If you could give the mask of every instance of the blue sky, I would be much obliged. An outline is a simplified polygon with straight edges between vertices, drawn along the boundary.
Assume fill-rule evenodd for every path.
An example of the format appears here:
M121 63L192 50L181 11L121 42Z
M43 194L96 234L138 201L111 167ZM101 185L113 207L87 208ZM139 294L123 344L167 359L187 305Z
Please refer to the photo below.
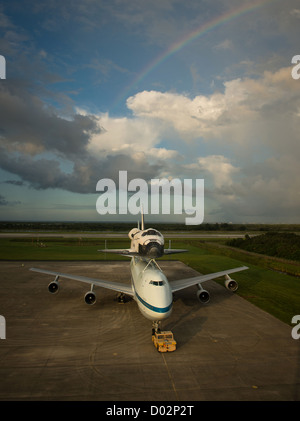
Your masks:
M97 180L108 178L118 182L119 171L128 171L128 179L141 178L147 181L164 178L205 179L205 207L204 222L228 222L299 223L300 195L299 181L300 81L292 78L292 57L299 54L300 8L298 0L279 1L203 0L145 0L19 1L2 1L0 8L0 54L6 58L6 79L0 79L0 220L124 220L124 215L102 217L96 212ZM185 215L171 216L166 219L184 221Z

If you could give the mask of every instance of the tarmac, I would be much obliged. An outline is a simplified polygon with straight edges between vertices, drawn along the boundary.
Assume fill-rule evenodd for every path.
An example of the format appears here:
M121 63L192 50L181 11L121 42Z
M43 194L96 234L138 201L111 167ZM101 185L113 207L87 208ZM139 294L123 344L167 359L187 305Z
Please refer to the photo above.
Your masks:
M159 354L151 342L151 322L142 316L134 300L130 299L124 305L117 302L115 292L96 287L97 303L90 307L84 303L84 296L90 286L74 281L62 279L59 294L51 295L46 288L53 277L29 271L30 266L130 283L129 262L1 262L0 281L0 314L6 318L6 339L0 339L0 401L153 401L157 402L194 401L298 401L300 397L300 340L293 339L291 335L292 327L280 321L213 281L207 282L202 286L211 293L210 303L205 305L199 303L196 297L196 288L192 287L174 294L174 303L172 315L161 327L165 330L172 330L177 342L177 350L171 353ZM194 276L198 273L179 261L161 261L161 266L169 280Z

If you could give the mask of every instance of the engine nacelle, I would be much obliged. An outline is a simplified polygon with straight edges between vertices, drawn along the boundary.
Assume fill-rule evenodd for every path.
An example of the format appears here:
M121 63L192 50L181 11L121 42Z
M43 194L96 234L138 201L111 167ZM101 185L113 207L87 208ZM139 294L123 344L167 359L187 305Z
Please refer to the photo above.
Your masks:
M233 292L235 292L238 288L238 284L235 280L231 279L228 275L226 275L225 286L227 289Z
M205 290L200 286L198 285L197 297L200 302L205 304L209 302L210 300L210 296L209 292Z
M92 291L88 291L90 292L86 293L84 299L86 304L91 305L95 304L96 300L96 296L94 292Z
M50 293L55 294L59 291L59 284L57 280L52 281L48 286L48 289Z

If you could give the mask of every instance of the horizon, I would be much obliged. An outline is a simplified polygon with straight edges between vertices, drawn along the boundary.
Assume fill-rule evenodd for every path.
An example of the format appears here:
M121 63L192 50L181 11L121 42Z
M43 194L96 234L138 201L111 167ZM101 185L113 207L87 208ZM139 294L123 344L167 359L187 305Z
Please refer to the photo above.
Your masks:
M187 225L181 222L169 222L148 220L149 223L154 223L158 225L170 225L185 227L186 230L201 230L200 226L201 227L209 225L210 226L219 226L220 228L224 228L234 226L239 226L241 227L250 226L299 226L300 229L300 223L266 223L228 222L221 221L217 222L204 222L198 225ZM88 224L121 225L126 225L133 224L137 225L138 221L134 220L130 221L101 221L97 220L93 221L88 221L80 220L82 221L60 220L55 220L51 221L41 220L40 221L34 220L0 220L0 230L2 224L54 224L52 225L61 224ZM147 226L147 220L146 223Z

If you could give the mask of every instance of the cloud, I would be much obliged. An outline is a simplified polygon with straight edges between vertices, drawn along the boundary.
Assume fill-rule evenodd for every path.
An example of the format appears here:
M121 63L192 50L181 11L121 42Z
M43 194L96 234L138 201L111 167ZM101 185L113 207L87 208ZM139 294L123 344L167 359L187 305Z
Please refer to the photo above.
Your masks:
M234 167L225 157L209 157L201 163L205 162L205 173L209 167L215 182L213 186L206 184L205 197L212 204L209 214L214 215L227 221L248 222L294 222L298 220L300 203L298 169L298 159L290 155L277 158L273 157L268 158L261 162L238 168ZM221 162L218 170L217 166L217 162ZM211 160L214 165L209 165Z
M143 178L147 180L158 176L166 165L166 160L178 157L177 151L156 147L160 140L159 134L152 121L132 118L112 118L107 114L94 115L78 110L68 117L61 116L57 109L42 100L33 93L29 93L25 86L16 90L12 84L0 85L0 125L1 129L0 146L0 167L9 173L21 177L19 183L27 182L30 187L37 190L56 189L80 193L94 193L98 180L102 178L110 178L117 181L119 170L127 170L130 178Z
M19 201L7 201L5 197L2 195L0 195L0 206L13 206L21 204L21 202Z
M5 181L4 182L4 183L13 185L18 186L24 186L25 183L23 181L17 180L7 180Z
M219 50L231 50L233 47L233 42L231 40L227 39L224 40L220 42L216 45L215 45L214 49Z
M0 89L0 123L2 139L1 143L5 146L7 150L22 152L34 155L43 151L52 151L70 155L84 153L91 132L98 132L99 128L95 123L94 116L84 116L77 114L73 115L70 119L63 118L56 113L52 107L48 106L36 96L14 89L8 82L5 86L1 84Z
M227 187L232 185L233 181L232 179L233 175L239 171L239 168L233 166L229 161L229 159L221 155L210 155L212 156L201 157L197 159L200 165L200 169L203 173L207 172L212 175L214 182L215 189L219 189L223 187Z
M161 148L152 148L147 151L147 155L153 157L160 159L166 160L171 159L182 160L183 158L183 156L182 155L177 152L179 151L164 148L160 147Z
M244 220L248 218L288 215L294 218L300 203L298 192L300 188L297 169L300 156L298 137L300 130L300 84L291 78L291 67L265 72L261 76L238 78L225 81L223 91L217 91L209 95L192 96L172 92L146 91L139 92L127 99L127 106L132 115L124 117L113 117L106 113L88 113L78 108L67 116L48 101L42 100L36 90L19 79L17 87L11 83L0 85L0 166L9 173L19 176L21 182L37 190L56 189L84 194L93 193L100 178L111 178L117 183L119 170L127 170L129 179L138 178L183 177L206 178L206 195L214 204L214 211L230 220L234 217ZM2 206L6 203L2 197Z
M294 9L290 11L290 14L295 17L298 18L300 18L300 9Z
M225 143L234 143L243 147L250 147L258 142L274 147L274 143L282 144L282 139L272 131L275 126L282 136L285 130L291 134L287 140L293 142L295 138L295 130L299 125L298 115L300 108L300 84L295 82L291 77L291 67L286 67L273 72L267 71L259 78L240 78L224 82L224 93L216 92L210 95L199 95L192 98L186 95L166 92L143 91L127 99L127 105L136 117L155 121L156 126L165 131L167 127L175 131L183 141L195 141L200 138L207 140L216 139Z
M290 66L273 71L266 71L259 77L252 78L248 77L224 81L224 91L205 96L201 95L192 98L186 95L167 92L143 91L128 99L127 104L136 117L155 121L157 127L163 127L164 133L168 126L170 133L176 133L187 146L199 144L199 156L194 156L194 160L180 169L204 175L207 181L206 192L209 198L213 200L220 215L224 215L230 220L234 217L244 221L248 218L262 218L266 221L272 216L284 221L284 217L296 220L300 202L299 194L300 186L298 164L300 157L299 139L300 125L300 84L292 79ZM226 156L217 153L203 155L200 148L204 141L207 150L227 150Z
M173 128L182 138L186 140L202 136L208 131L210 123L216 121L223 112L224 106L221 95L217 94L211 97L199 96L192 99L184 95L171 93L165 93L154 91L145 91L127 99L127 107L138 117L156 120L156 124L160 123L162 129L168 126Z
M159 140L159 134L154 124L151 120L140 118L129 118L125 117L119 118L111 118L108 113L104 113L97 116L96 118L98 123L99 131L90 136L89 143L87 146L89 153L100 157L109 154L120 153L127 153L131 154L137 151L146 151L156 145Z
M1 195L0 196L0 206L7 206L8 205L8 201Z
M71 172L66 172L60 163L57 159L34 158L23 154L19 156L8 154L4 152L0 155L0 164L1 168L13 174L17 175L30 186L38 190L55 189L59 189L82 194L95 192L97 182L102 178L109 178L118 183L119 170L124 170L128 171L129 178L141 178L148 180L162 171L163 163L149 163L145 156L141 155L133 157L123 154L109 155L102 159L95 158L91 156L86 156L82 159L79 158L73 161L73 168Z

